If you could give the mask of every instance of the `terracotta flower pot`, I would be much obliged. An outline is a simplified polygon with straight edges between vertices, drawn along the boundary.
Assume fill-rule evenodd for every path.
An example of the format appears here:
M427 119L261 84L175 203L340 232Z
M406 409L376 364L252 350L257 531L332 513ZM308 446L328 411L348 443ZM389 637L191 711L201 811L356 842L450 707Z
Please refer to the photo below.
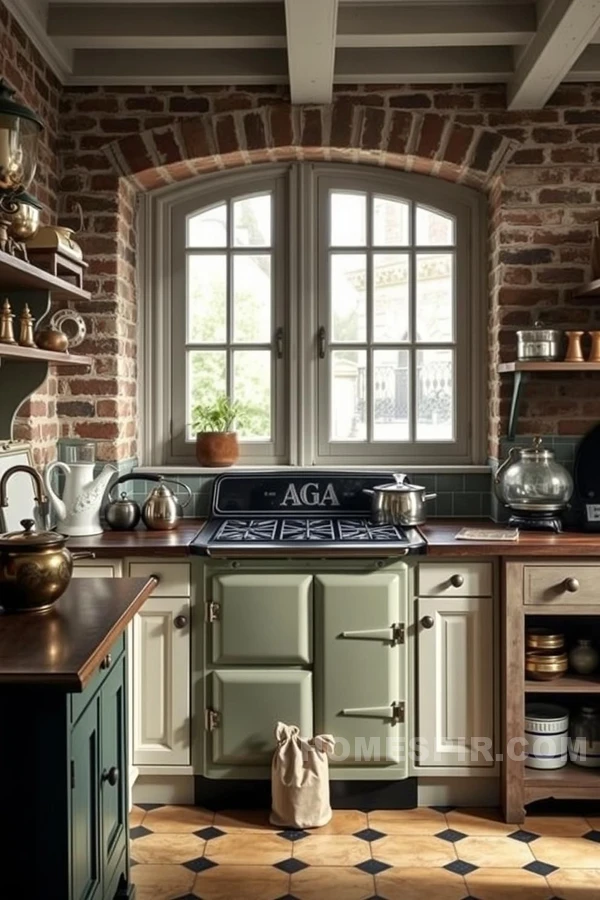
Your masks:
M222 467L231 466L239 460L239 445L237 432L204 432L196 434L196 456L200 465L208 467Z

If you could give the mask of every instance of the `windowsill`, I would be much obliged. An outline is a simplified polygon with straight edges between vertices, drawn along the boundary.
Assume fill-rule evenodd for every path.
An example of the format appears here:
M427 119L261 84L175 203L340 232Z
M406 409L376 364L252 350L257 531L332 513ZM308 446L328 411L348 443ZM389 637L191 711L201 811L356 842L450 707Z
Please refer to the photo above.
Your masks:
M393 465L368 466L363 465L343 466L337 465L325 466L296 466L288 465L256 466L239 464L234 466L224 467L208 467L184 465L176 466L172 465L138 466L133 469L134 473L194 475L208 476L234 472L245 473L257 473L271 471L305 471L309 472L321 469L340 472L361 470L393 473L404 469L411 474L488 474L492 471L490 466L486 464L480 465Z

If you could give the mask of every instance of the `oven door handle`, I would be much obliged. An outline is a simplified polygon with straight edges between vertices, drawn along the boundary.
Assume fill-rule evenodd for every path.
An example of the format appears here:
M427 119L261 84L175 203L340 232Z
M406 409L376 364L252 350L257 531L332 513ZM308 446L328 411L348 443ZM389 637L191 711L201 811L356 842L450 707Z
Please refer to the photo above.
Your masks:
M351 708L345 708L341 710L341 714L345 716L358 717L370 717L390 719L400 723L404 721L405 707L403 700L385 706L373 707Z
M381 629L374 629L350 631L345 631L341 632L340 637L344 639L374 640L388 642L392 643L396 641L396 629L394 625L389 627Z

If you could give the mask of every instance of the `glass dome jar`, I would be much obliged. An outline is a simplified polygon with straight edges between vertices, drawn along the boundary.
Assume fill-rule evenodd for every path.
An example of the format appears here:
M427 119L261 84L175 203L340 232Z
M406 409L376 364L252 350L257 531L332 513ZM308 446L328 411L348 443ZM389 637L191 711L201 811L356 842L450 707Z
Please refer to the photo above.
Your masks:
M561 510L567 505L573 493L574 487L572 477L566 468L556 461L554 452L542 447L542 438L535 437L530 448L511 447L508 457L497 470L494 479L495 492L499 500L512 510L527 512L552 512Z

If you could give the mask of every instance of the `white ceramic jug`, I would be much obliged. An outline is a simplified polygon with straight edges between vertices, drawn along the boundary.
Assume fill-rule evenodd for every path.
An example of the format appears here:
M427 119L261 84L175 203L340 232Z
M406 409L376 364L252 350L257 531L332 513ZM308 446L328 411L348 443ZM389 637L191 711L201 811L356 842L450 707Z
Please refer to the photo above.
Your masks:
M45 477L46 490L51 503L58 517L58 530L65 535L74 536L87 536L102 533L103 529L100 522L100 512L103 496L111 478L118 470L115 466L108 463L94 480L94 462L70 464L58 461L52 463L46 468ZM57 468L65 473L65 483L62 500L54 491L51 484L52 474Z

